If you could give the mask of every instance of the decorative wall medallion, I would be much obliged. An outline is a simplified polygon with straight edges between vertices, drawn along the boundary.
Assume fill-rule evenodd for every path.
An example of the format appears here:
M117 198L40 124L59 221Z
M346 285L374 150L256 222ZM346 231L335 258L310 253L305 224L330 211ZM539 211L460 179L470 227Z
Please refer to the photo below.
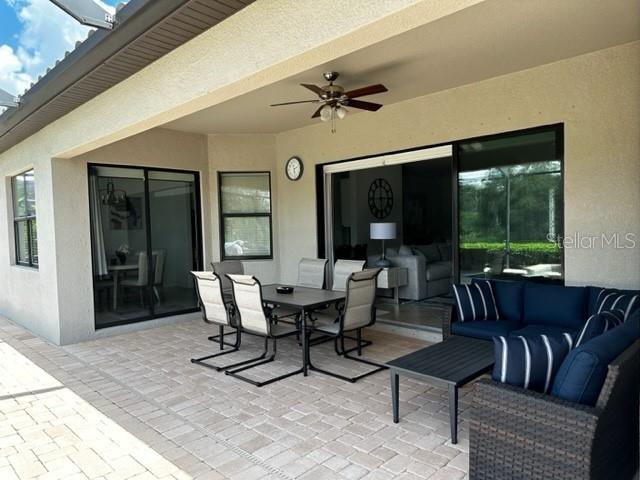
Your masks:
M382 219L386 217L391 213L393 206L393 192L390 184L385 179L379 178L371 183L368 193L368 203L372 215L378 219Z

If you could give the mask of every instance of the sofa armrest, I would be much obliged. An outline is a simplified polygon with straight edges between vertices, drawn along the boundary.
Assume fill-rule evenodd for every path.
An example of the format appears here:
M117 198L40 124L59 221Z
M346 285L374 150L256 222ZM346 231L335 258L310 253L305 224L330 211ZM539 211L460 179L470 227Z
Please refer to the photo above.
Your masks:
M400 288L400 297L415 300L419 300L426 297L426 263L423 257L415 255L398 255L396 256L388 257L391 263L395 267L403 267L407 269L408 273L408 281L407 285Z
M600 411L596 408L569 402L547 395L481 378L475 385L470 422L470 477L475 478L530 478L531 472L535 472L535 478L567 479L572 478L592 478L593 466L592 453Z

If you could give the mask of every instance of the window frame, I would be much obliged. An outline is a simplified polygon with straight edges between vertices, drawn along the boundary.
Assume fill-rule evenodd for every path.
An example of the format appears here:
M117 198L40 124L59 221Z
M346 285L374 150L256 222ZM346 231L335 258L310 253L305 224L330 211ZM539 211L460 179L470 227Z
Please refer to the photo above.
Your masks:
M35 269L39 269L39 258L34 263L34 244L37 251L37 235L34 243L33 234L33 227L34 221L37 226L37 217L36 206L32 215L26 215L18 216L16 206L16 179L21 176L31 173L33 178L34 186L33 190L34 194L34 204L36 204L35 199L35 172L33 167L14 175L10 177L11 188L11 196L13 219L14 247L15 251L15 264L21 266L27 267ZM19 237L19 227L22 223L26 224L28 257L28 262L21 261L21 251ZM25 202L27 201L26 194L26 182L24 186L25 192Z
M220 256L221 260L273 260L273 195L270 171L257 171L217 171L218 195L219 231L219 236ZM269 189L269 212L241 213L223 213L223 206L222 178L226 175L252 175L266 175L268 179ZM224 227L226 218L268 218L269 222L269 255L227 255L224 248L225 242L225 229Z

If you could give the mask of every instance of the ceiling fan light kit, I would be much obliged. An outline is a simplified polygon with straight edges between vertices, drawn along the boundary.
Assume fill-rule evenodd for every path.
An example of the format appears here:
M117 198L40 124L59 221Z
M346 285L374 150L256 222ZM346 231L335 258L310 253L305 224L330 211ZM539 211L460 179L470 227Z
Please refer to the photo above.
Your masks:
M329 84L324 86L319 86L311 84L300 84L304 87L318 95L319 99L287 102L274 104L270 106L281 106L305 103L316 103L320 105L311 118L315 118L319 117L323 122L331 122L331 132L335 134L335 120L344 118L348 111L345 107L348 106L354 108L370 111L377 111L383 106L376 103L358 100L354 98L386 92L387 88L382 83L347 91L342 86L334 84L339 75L337 72L327 72L322 75Z

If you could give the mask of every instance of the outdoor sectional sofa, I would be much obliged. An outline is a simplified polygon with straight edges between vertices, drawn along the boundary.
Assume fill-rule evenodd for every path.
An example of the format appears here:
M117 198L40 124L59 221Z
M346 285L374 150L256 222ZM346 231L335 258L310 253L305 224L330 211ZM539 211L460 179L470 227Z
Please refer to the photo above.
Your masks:
M470 422L470 479L631 479L638 470L639 459L640 331L640 309L636 309L623 324L603 333L571 351L565 359L572 359L556 373L565 389L582 401L570 401L555 394L549 395L484 378L475 383ZM442 333L445 338L452 334L491 340L493 336L521 336L575 334L595 311L598 295L602 289L595 287L567 287L521 282L491 281L501 319L496 321L457 322L455 305L445 316ZM584 383L574 382L576 370L590 381ZM588 393L590 401L583 401Z

